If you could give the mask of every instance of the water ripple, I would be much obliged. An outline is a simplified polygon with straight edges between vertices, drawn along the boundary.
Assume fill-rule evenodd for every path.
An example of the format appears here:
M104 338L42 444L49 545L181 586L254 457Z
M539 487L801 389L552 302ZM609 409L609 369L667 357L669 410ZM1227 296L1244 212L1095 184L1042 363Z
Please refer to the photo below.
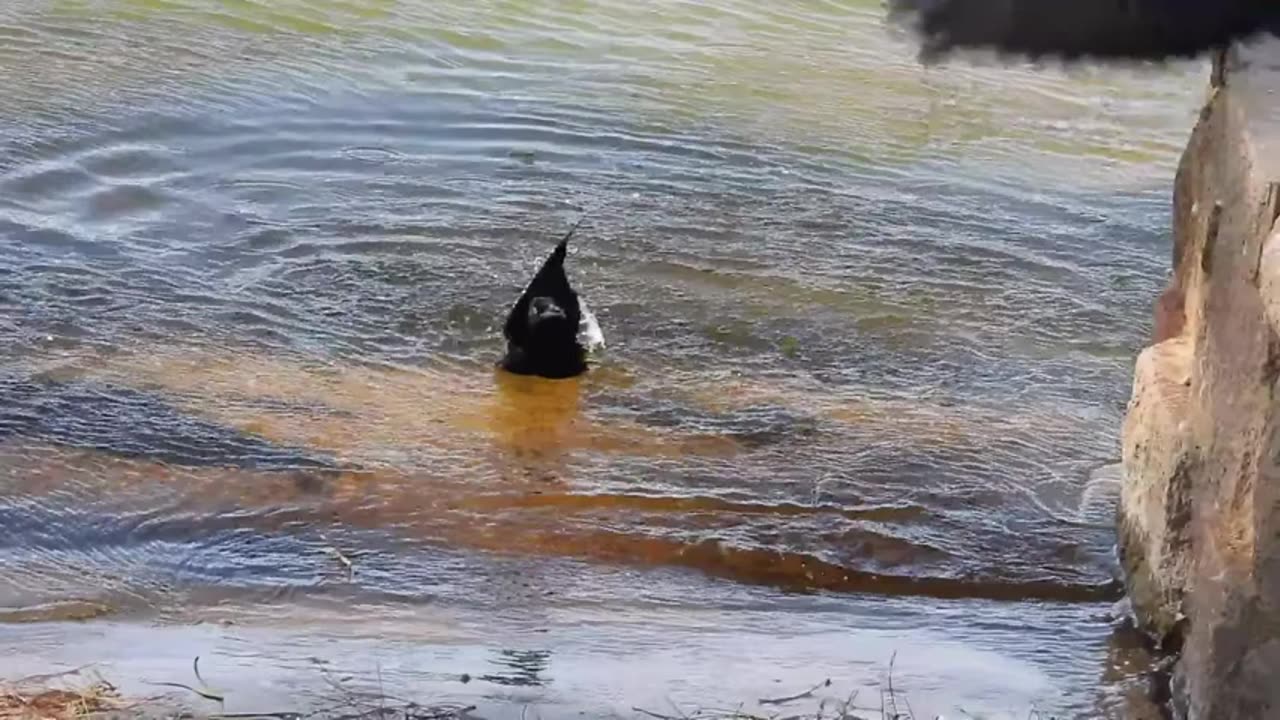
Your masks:
M18 0L0 13L0 250L0 563L15 589L0 591L0 606L32 603L71 615L99 607L171 607L204 591L497 603L462 572L559 555L599 565L667 567L753 587L944 599L1099 603L1115 596L1108 510L1083 501L1092 471L1112 461L1132 353L1147 339L1148 307L1166 267L1168 181L1195 103L1185 79L1200 69L1053 71L967 66L921 70L907 45L884 32L875 2L599 2L586 9L548 3L194 0L51 4ZM611 341L602 365L571 392L494 384L501 315L562 228L585 213L570 270ZM336 537L373 557L369 577L344 586L314 562ZM1053 644L1062 629L1048 621L1024 632Z

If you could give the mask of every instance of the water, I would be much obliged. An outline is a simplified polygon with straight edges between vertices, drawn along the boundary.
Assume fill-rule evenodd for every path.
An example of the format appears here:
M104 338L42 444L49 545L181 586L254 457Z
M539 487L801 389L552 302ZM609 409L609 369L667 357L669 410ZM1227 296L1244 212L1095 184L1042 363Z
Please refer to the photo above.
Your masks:
M185 0L15 1L0 15L0 479L0 640L25 652L0 664L0 677L99 661L124 686L147 679L184 682L195 654L240 710L310 702L326 666L424 699L479 704L486 717L634 715L630 708L733 706L796 693L831 676L829 695L874 697L889 663L920 717L965 712L1024 718L1031 706L1065 717L1119 716L1142 684L1143 653L1111 619L1118 594L1111 525L1118 430L1133 356L1148 335L1150 303L1165 280L1171 177L1204 84L1200 64L1154 69L919 68L910 46L885 29L878 2L456 2ZM582 380L552 385L495 375L501 317L562 230L585 213L568 265L610 343L596 370Z

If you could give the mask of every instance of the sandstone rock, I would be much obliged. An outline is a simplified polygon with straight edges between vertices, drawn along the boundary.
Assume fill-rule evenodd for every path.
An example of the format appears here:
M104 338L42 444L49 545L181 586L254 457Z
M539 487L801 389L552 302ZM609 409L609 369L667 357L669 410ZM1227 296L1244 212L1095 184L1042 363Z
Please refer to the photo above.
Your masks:
M1125 472L1118 518L1120 556L1126 572L1126 584L1131 601L1138 610L1141 627L1160 640L1171 637L1182 618L1182 597L1186 580L1189 536L1191 457L1187 417L1192 345L1186 337L1176 337L1145 349L1136 362L1134 388L1123 430L1123 461Z
M1275 222L1280 212L1280 41L1269 40L1231 50L1184 153L1174 190L1174 277L1157 306L1156 343L1140 355L1124 438L1125 480L1118 517L1121 550L1135 612L1143 629L1182 648L1173 683L1176 714L1195 720L1237 720L1280 717L1280 608L1280 396L1276 395L1280 366L1280 238Z

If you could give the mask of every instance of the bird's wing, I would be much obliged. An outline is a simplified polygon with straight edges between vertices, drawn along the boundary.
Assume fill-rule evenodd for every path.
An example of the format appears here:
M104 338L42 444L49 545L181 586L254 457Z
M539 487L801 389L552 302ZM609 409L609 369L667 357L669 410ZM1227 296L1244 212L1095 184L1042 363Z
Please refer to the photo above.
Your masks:
M578 336L580 344L590 352L602 350L605 346L605 339L601 328L594 315L589 309L584 299L579 295L579 304L581 311Z

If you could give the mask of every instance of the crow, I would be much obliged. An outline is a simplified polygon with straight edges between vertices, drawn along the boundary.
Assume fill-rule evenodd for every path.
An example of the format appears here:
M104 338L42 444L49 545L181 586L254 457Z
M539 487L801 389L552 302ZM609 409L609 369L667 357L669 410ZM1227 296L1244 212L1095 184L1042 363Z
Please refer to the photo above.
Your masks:
M509 312L504 327L507 349L498 366L512 373L555 379L571 378L587 372L587 349L579 335L584 329L590 334L599 334L593 319L569 281L564 268L568 243L582 221L578 220L562 238Z

